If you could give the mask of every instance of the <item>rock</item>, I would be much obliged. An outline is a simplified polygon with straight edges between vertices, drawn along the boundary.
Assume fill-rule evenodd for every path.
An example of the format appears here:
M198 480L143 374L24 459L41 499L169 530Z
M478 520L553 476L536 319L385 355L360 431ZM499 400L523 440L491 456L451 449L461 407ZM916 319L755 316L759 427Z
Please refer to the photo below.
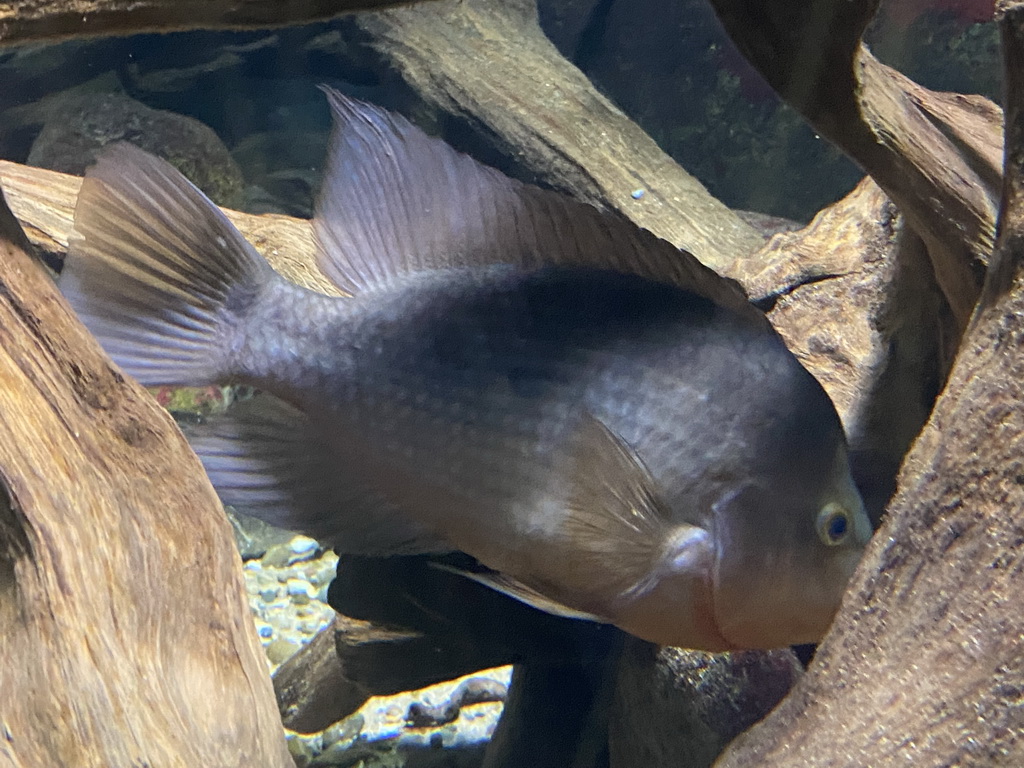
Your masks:
M356 713L331 726L324 731L322 736L324 747L326 748L338 743L349 745L360 735L365 723L365 717L360 713Z
M313 752L311 748L305 740L297 737L293 734L289 734L287 743L289 752L292 756L298 768L305 768L309 765L313 758Z
M300 535L291 539L289 546L293 554L297 558L291 562L298 562L309 559L314 556L319 548L318 542L310 537Z
M261 560L264 567L278 569L287 567L294 554L287 541L270 547L266 551Z
M67 101L53 113L32 145L28 160L30 165L81 175L94 161L100 149L111 142L127 141L169 161L219 205L236 208L241 201L242 176L238 166L223 143L209 127L190 117L149 107L126 96L115 94L84 94Z
M406 723L412 727L418 728L442 726L457 720L463 707L473 704L504 701L508 692L507 686L502 682L482 677L472 677L461 682L447 700L435 706L416 701L410 703L406 715Z
M270 643L266 648L267 657L273 664L277 665L282 663L292 656L301 647L300 644L284 638L280 638Z
M280 130L250 134L238 142L232 150L232 155L242 169L247 182L245 210L255 213L272 212L307 218L312 215L314 198L320 184L320 174L327 148L328 131L293 130Z
M238 512L232 508L226 506L226 511L231 522L235 535L236 542L243 560L250 560L263 557L271 547L289 542L294 534L288 531L271 526L255 517Z
M298 579L291 578L286 583L286 592L294 604L301 605L308 604L313 597L313 592L312 587L308 582Z

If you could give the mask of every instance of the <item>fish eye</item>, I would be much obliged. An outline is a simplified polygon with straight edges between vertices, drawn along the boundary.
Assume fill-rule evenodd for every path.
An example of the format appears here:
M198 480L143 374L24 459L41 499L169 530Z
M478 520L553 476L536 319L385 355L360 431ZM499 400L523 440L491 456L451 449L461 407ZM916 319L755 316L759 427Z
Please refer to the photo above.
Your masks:
M828 503L820 512L817 519L817 528L818 534L823 543L828 546L837 546L845 540L850 530L850 520L848 511L837 503Z

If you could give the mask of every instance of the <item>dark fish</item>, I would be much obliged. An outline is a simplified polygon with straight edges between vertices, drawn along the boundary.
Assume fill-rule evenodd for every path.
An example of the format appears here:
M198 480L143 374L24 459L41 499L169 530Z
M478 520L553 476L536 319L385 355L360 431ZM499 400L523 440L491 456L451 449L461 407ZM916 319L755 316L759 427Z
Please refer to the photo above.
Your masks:
M315 225L321 269L353 299L326 298L280 278L208 200L169 165L125 144L104 155L83 183L61 287L84 321L119 365L145 384L192 385L237 381L267 391L191 437L223 501L353 553L376 554L463 550L498 572L488 583L547 609L598 618L654 642L698 648L769 647L820 639L871 531L847 464L844 435L831 402L735 285L620 217L508 179L420 132L403 119L328 91L337 124Z

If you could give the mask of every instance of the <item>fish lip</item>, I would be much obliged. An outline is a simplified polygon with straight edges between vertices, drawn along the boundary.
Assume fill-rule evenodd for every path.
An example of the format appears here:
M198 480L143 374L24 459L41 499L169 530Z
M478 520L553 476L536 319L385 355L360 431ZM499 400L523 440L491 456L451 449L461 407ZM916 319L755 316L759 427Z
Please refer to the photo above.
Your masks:
M742 646L737 645L728 640L723 632L719 622L718 609L715 598L717 593L716 585L718 578L718 569L717 565L718 551L716 546L716 561L715 566L705 579L705 601L707 605L706 615L701 618L704 618L702 631L720 647L705 649L711 652L727 652L743 650Z

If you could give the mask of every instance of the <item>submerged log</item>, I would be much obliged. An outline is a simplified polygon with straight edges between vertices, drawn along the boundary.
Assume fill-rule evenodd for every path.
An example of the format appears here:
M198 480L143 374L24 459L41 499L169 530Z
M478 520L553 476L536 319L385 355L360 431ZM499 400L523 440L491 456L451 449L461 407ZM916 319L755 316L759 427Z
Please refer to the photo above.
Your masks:
M762 238L660 149L653 140L597 90L580 70L567 61L544 35L537 20L536 0L439 0L435 3L365 14L352 18L372 46L424 100L476 127L500 151L513 158L539 181L583 200L621 211L627 217L720 271L762 245Z
M1024 764L1022 685L1024 674L1024 480L1020 461L1024 451L1024 182L1024 3L1004 3L1003 36L1007 101L1007 145L1000 234L982 296L945 387L928 424L905 461L887 518L862 562L835 623L806 675L775 713L735 742L718 764L720 768L914 765L1013 766Z
M829 0L802 4L787 0L712 0L713 6L738 48L784 99L802 113L820 134L841 148L870 175L891 198L926 245L935 275L961 331L965 327L983 283L984 265L993 245L998 204L1002 141L1000 110L983 97L932 92L876 60L860 39L875 10L879 0ZM949 342L955 350L956 335Z
M230 0L13 0L0 5L0 46L39 42L55 42L70 38L206 29L256 29L326 20L344 13L406 3L412 0L316 0L312 2L293 0L247 0L242 3Z
M766 715L790 689L803 671L791 649L712 654L673 648L662 648L631 638L627 642L619 670L609 721L610 768L706 768L735 736Z
M208 766L291 766L260 648L245 600L239 561L226 517L198 462L169 417L141 387L122 376L74 316L41 266L25 253L23 236L0 196L0 702L0 764L25 767Z

